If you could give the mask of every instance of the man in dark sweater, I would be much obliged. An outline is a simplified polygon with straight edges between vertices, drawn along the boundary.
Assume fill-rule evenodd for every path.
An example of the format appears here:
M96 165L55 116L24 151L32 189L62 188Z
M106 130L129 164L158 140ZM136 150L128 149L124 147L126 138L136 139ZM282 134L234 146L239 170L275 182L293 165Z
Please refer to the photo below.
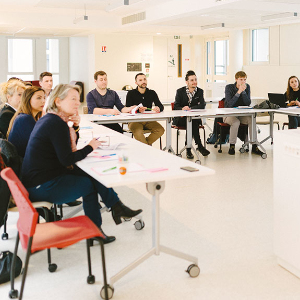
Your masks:
M240 71L235 74L235 84L228 84L225 88L225 108L231 108L241 106L248 106L251 104L250 91L250 85L246 83L247 77L246 72ZM224 118L224 122L230 125L230 131L229 140L230 146L228 154L233 155L235 154L235 146L237 139L238 131L240 124L247 124L251 130L252 125L252 118L249 116L241 116L237 117L231 116L233 117L228 117ZM252 153L255 154L261 155L263 154L258 148L256 144L252 144ZM250 140L253 140L251 135L251 131L249 129L250 135Z
M113 90L107 89L107 74L103 71L97 71L94 75L95 85L96 83L96 88L88 93L86 99L87 100L88 112L89 114L93 114L104 115L104 114L117 115L121 113L119 112L125 113L129 113L133 107L126 107L122 104L120 99L117 93ZM122 127L117 123L113 123L111 124L102 124L102 125L121 133L123 133ZM117 109L113 108L116 106Z
M190 69L186 74L185 78L186 82L186 86L183 87L177 90L175 99L174 108L176 110L204 109L206 105L203 95L203 90L197 86L197 78L195 72ZM204 157L211 153L202 145L199 132L199 125L202 125L201 119L193 119L192 122L192 135L197 145L197 149ZM177 126L186 126L186 117L178 117L173 119L173 124ZM186 155L188 159L193 159L194 157L191 151L191 148L187 148Z
M151 111L154 113L158 113L164 110L164 107L160 101L155 91L147 88L147 79L144 73L138 73L135 77L135 81L137 88L128 92L126 99L126 107L142 104L142 108L140 106L138 112L143 113L146 111ZM164 128L156 121L150 122L133 122L128 124L129 129L131 130L134 136L137 140L146 144L151 145L158 139L162 136L164 132ZM147 137L144 136L143 130L150 130L151 134ZM152 108L153 104L156 105Z

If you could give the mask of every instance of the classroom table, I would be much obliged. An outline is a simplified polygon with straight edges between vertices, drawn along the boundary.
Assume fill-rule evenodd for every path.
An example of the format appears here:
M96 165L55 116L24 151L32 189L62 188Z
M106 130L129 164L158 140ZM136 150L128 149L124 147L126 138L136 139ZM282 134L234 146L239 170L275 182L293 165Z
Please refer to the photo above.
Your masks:
M212 169L207 168L159 150L137 141L103 126L98 125L85 119L81 121L80 126L81 128L80 133L83 137L79 144L83 146L88 142L91 135L84 136L84 130L92 131L94 137L110 136L110 145L117 143L125 143L120 149L114 150L99 150L104 155L111 154L124 155L128 156L129 160L127 167L130 171L133 162L141 165L146 169L142 171L129 172L124 175L118 173L102 172L98 168L103 168L111 170L118 165L117 160L102 161L97 158L89 156L81 161L77 162L78 167L107 187L112 187L133 185L140 184L146 184L146 189L152 196L152 221L153 225L152 238L152 246L150 250L145 253L109 279L110 289L110 293L113 293L113 287L114 283L140 264L153 255L158 255L162 252L192 262L188 269L190 276L195 277L199 275L198 258L160 244L160 195L163 191L165 186L165 181L169 180L211 175L215 173ZM194 172L188 172L180 168L189 166L198 170Z

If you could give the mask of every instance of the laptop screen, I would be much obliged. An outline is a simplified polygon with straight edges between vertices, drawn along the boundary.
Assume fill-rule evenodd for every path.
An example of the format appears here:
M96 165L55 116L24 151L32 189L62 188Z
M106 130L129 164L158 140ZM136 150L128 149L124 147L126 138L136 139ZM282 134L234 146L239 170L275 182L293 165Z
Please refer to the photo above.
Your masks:
M270 102L278 105L281 107L286 107L286 102L285 104L286 98L285 100L284 94L270 93L268 93L268 97Z

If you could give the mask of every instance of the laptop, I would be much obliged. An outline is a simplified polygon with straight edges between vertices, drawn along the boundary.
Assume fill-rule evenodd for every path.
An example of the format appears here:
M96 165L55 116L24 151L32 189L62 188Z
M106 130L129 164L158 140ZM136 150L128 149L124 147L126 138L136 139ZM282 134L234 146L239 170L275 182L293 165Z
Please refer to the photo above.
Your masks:
M284 96L284 94L270 93L268 93L268 97L270 102L278 105L281 107L286 107L286 100Z

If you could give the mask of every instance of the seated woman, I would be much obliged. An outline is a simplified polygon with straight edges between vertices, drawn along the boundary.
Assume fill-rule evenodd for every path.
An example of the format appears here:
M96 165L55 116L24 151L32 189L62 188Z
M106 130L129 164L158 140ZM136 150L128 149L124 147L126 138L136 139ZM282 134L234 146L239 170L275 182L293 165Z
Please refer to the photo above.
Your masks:
M8 140L15 146L20 157L24 157L28 141L31 133L34 127L37 120L42 116L42 112L45 102L45 93L43 89L37 86L33 86L28 88L24 91L20 105L10 122L7 134L8 136Z
M25 155L22 168L22 179L25 186L28 190L31 201L47 201L59 204L70 202L81 197L83 198L83 208L86 215L101 229L102 221L98 203L98 193L101 197L107 208L111 208L113 218L116 224L121 224L121 217L130 218L135 216L142 212L142 210L133 211L122 203L112 188L107 188L78 168L75 163L83 159L102 143L94 138L84 148L77 150L76 145L79 135L79 126L80 118L78 114L78 109L80 105L80 92L79 87L67 84L59 84L53 91L50 96L45 116L38 120L30 136ZM115 240L115 236L105 236L104 243L109 243ZM73 127L68 126L69 121L73 122Z
M295 76L291 76L288 80L288 84L286 93L284 94L287 101L288 101L287 106L300 106L300 98L299 79ZM300 117L296 116L288 116L289 120L289 129L295 129L300 126Z
M10 80L7 82L2 83L0 86L0 95L2 102L6 102L4 106L0 112L0 132L2 136L2 138L6 138L7 132L9 125L10 122L15 113L18 108L21 101L22 95L26 87L25 86L22 81L15 79L14 80Z

